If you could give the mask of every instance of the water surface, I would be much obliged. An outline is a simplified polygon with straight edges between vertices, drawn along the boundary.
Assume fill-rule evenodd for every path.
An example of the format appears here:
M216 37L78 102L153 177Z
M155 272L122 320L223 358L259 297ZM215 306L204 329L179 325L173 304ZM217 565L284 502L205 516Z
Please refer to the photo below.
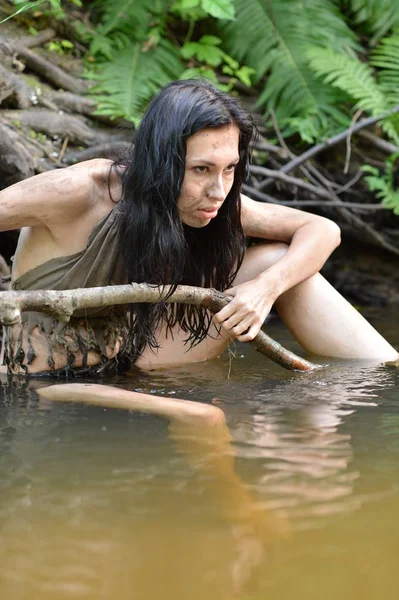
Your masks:
M197 440L181 432L170 431L165 420L143 414L44 401L34 391L43 383L4 382L0 402L0 597L9 600L103 599L221 600L225 598L286 600L391 598L397 596L399 545L399 370L360 362L330 361L326 369L308 374L286 372L243 344L214 361L161 373L139 374L106 382L121 387L216 404L224 409L232 439L215 444L210 438ZM378 329L398 348L399 332L395 310L369 316ZM268 325L268 333L295 351L299 349L276 320Z

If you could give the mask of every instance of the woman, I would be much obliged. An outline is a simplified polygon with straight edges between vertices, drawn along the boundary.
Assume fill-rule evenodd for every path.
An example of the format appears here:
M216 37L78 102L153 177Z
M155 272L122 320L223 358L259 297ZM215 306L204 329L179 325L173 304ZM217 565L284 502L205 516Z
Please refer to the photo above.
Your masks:
M395 361L399 354L317 273L339 242L339 228L330 220L293 209L255 202L239 193L247 171L254 127L250 118L237 101L203 80L175 81L161 90L151 103L137 132L131 153L115 164L102 158L42 174L0 191L0 229L22 228L13 267L13 289L61 289L116 284L131 281L173 286L183 283L219 288L233 298L228 306L212 317L207 311L196 307L139 304L129 307L112 307L107 311L80 311L66 324L38 313L23 313L23 324L5 328L5 363L12 374L67 373L71 370L99 372L120 362L122 356L141 369L165 367L216 357L225 349L230 338L246 341L254 339L273 304L289 329L306 350L318 355ZM266 241L246 250L246 236L262 238Z

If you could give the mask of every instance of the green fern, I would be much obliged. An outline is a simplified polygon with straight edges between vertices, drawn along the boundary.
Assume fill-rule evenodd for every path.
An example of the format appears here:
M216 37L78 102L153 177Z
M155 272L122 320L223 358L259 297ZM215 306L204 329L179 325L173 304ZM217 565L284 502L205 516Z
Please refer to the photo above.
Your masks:
M124 117L137 124L145 106L150 99L162 86L167 84L170 80L178 78L184 69L177 50L168 40L163 40L155 47L143 52L143 44L139 42L134 42L115 55L113 60L103 66L101 72L96 75L99 82L92 90L98 104L97 114L105 114L114 117Z
M391 30L399 26L399 0L346 0L343 5L354 14L353 23L363 26L364 33L371 35L370 44L374 45Z
M97 31L102 35L108 35L115 31L127 33L137 39L143 38L148 30L149 22L152 15L162 13L167 4L166 0L156 0L151 3L151 9L149 9L148 0L96 0L93 4L93 8L98 11L101 20L97 26Z
M399 215L399 190L395 188L394 182L395 168L395 163L399 157L399 153L393 153L385 163L385 172L381 174L379 170L369 165L362 166L362 170L370 175L366 176L365 179L368 185L370 191L376 192L376 196L381 202L385 206L393 210L394 214Z
M397 33L382 40L380 44L373 52L370 59L370 64L378 69L377 74L378 81L382 90L391 106L399 105L399 31Z
M330 47L353 55L358 46L355 36L346 25L334 2L329 0L306 0L306 8L303 2L288 0L280 0L272 3L264 0L236 0L236 21L224 24L219 34L224 41L227 51L237 60L255 69L258 82L267 74L267 81L260 95L258 105L274 109L279 123L284 126L294 119L308 119L319 113L323 115L331 114L343 95L337 90L332 90L316 79L307 62L306 51L310 43L316 44L320 47ZM314 134L316 139L326 133L324 127L330 128L333 118L318 120ZM341 120L346 116L339 110Z
M314 47L307 50L307 55L310 67L318 77L323 77L324 82L345 92L356 102L355 107L376 116L385 112L390 108L390 104L383 90L375 79L371 66L362 62L357 58L351 58L346 55L337 53L332 50ZM380 124L390 138L399 144L399 135L391 119L386 119Z
M160 88L172 79L178 78L184 69L178 50L167 40L161 38L160 32L163 26L164 12L168 4L168 0L154 0L149 8L147 0L98 0L92 5L96 19L91 33L90 56L94 57L96 62L88 65L88 76L98 82L90 91L95 97L98 107L97 113L109 115L113 117L123 117L137 123L143 110L150 99Z

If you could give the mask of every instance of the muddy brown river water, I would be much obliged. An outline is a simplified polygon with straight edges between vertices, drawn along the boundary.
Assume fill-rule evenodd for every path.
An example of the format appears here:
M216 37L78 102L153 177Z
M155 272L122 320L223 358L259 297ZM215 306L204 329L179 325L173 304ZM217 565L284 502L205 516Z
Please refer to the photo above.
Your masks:
M167 372L135 375L106 382L113 385L217 404L225 412L232 441L216 442L205 435L199 441L190 433L171 431L164 420L142 414L41 400L35 390L41 383L3 383L0 400L0 598L6 600L111 599L126 600L215 600L232 599L315 600L397 598L399 578L399 369L358 362L330 361L327 367L311 374L287 373L243 343L217 360ZM397 308L367 314L375 326L399 348ZM294 351L300 350L277 321L271 321L266 331Z

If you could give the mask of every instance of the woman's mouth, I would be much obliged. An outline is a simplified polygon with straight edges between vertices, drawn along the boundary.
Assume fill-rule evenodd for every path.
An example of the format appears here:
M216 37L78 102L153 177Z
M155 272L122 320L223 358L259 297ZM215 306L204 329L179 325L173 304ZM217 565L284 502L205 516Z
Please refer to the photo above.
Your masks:
M212 219L216 217L218 213L218 209L216 208L208 207L210 208L198 209L198 211L204 218L208 219Z

